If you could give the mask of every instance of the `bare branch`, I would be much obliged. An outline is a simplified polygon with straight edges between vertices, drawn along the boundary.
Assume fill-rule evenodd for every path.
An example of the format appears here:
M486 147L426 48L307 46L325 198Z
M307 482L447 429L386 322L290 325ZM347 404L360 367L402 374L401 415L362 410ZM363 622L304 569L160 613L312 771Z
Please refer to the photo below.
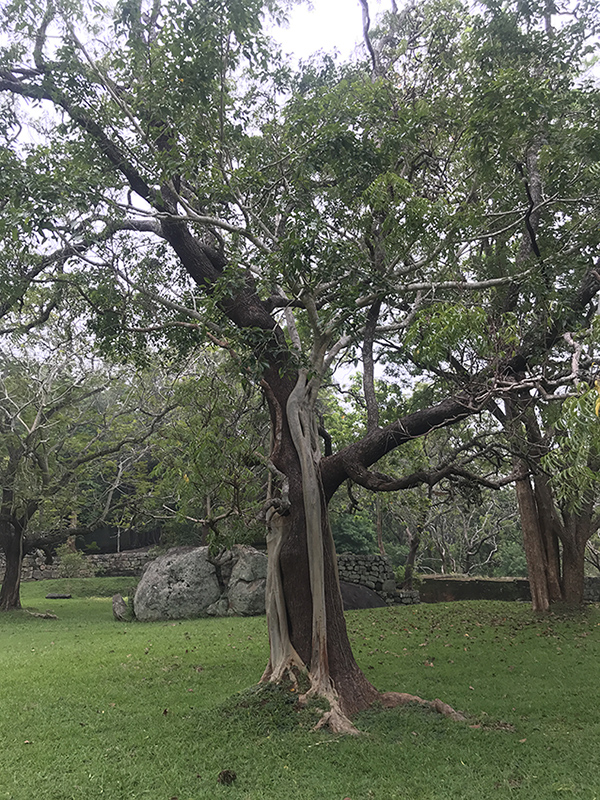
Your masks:
M374 355L373 350L375 333L382 301L378 300L369 308L366 321L362 353L363 353L363 388L367 412L367 431L369 432L379 427L379 410L375 390L374 367Z
M379 74L379 68L376 54L371 41L369 33L370 27L370 16L368 0L359 0L362 8L363 26L363 36L366 46L371 58L373 75L376 76Z

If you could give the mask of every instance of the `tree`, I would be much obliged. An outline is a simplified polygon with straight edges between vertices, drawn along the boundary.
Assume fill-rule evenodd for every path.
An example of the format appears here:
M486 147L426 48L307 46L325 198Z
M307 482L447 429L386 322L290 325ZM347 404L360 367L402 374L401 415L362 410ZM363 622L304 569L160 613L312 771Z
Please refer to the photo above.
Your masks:
M445 0L397 12L386 18L390 34L376 51L364 24L372 68L315 61L297 76L270 54L260 17L273 3L210 0L119 3L111 19L97 6L21 4L8 4L4 21L13 43L2 55L0 90L15 99L53 107L49 135L87 177L81 183L95 210L71 234L70 281L97 306L96 330L127 350L152 330L165 342L175 333L204 334L236 354L245 375L249 367L262 387L269 406L271 428L267 603L271 654L263 680L295 680L305 670L312 694L328 698L331 708L322 720L338 730L350 730L349 716L381 697L355 663L345 628L327 503L348 478L371 491L394 491L430 478L426 475L397 478L370 469L389 452L431 432L484 411L509 380L526 384L561 334L539 336L538 320L506 340L506 319L490 338L469 297L497 306L502 295L544 278L544 265L519 261L513 242L533 213L513 163L526 149L536 123L518 104L544 81L524 86L520 72L502 73L493 99L494 68L488 53L502 46L507 19L532 53L542 40L559 70L561 98L588 111L597 96L575 84L582 30L579 22L560 34L538 33L536 10L511 6L474 11ZM382 426L376 418L368 366L371 349L403 350L434 375L451 348L462 347L469 379L458 387L447 380L433 387L430 404ZM365 361L368 432L331 454L319 428L318 391L340 358L360 354ZM561 329L581 324L600 284L586 259L573 261L566 290L557 299ZM425 327L446 330L435 357L426 342ZM588 167L591 155L586 145L574 144L568 158ZM494 127L495 167L483 151ZM561 197L554 202L557 217L576 208ZM136 231L154 237L141 246L131 237ZM579 117L580 142L593 128ZM400 702L407 696L389 694L385 702ZM85 269L76 269L85 249Z
M558 408L547 409L545 414L535 414L527 406L523 413L522 431L525 455L531 477L530 489L532 525L537 527L544 548L542 564L544 569L541 582L551 600L563 600L568 603L582 604L584 597L584 574L586 546L600 526L598 511L598 488L600 464L600 430L593 412L596 391L581 383L578 392L564 398ZM592 357L588 354L587 359L589 366L594 369Z
M159 440L152 442L151 459L152 471L139 492L139 513L152 520L160 520L164 542L180 542L183 533L185 543L193 542L224 547L235 541L265 541L264 507L267 502L269 478L267 453L269 430L268 415L262 396L250 382L240 380L239 375L220 353L205 351L191 357L174 389L174 399L178 406Z
M420 328L414 329L422 341L415 364L434 369L441 378L456 386L472 382L474 365L495 363L504 401L489 408L506 429L514 455L514 469L521 474L516 484L534 608L547 611L550 602L569 594L570 600L582 596L581 548L558 522L548 490L548 482L538 464L543 448L536 421L540 407L562 400L562 387L579 378L590 381L590 373L564 367L577 361L577 337L571 334L587 323L572 315L591 299L587 278L580 285L580 298L564 304L564 288L578 273L577 263L596 264L598 239L590 226L597 226L598 212L597 173L598 137L581 121L597 114L597 87L572 71L580 56L589 56L595 23L587 30L578 9L565 26L556 25L557 8L546 3L538 17L534 6L484 3L482 15L471 28L469 38L477 74L469 89L478 93L479 103L463 130L472 145L470 166L483 168L483 181L474 180L471 207L475 210L483 192L494 222L481 237L481 251L475 258L493 275L504 271L509 263L525 272L510 288L495 290L486 308L465 310L462 314L425 311ZM376 57L390 58L398 41L393 37ZM532 371L532 361L549 345L548 356ZM563 542L564 577L559 564L559 540ZM517 356L507 360L497 356L512 352ZM568 575L577 574L577 591Z
M22 558L28 548L39 545L47 538L55 544L75 532L78 507L72 489L90 465L133 447L146 440L169 410L156 386L146 393L142 383L121 378L121 392L115 392L110 375L72 348L44 352L39 341L37 349L5 351L0 358L0 473L2 484L0 503L0 545L6 557L6 569L0 593L0 611L20 608L20 585Z

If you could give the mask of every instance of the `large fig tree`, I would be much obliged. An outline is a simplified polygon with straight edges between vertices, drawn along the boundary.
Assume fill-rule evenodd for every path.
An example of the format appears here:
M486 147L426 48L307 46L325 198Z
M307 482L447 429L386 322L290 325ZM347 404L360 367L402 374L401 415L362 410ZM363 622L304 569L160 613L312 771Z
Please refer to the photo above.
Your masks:
M148 336L167 342L207 338L232 352L244 377L261 383L271 415L270 494L267 504L269 566L267 601L271 655L263 680L296 680L300 671L309 675L309 693L327 697L332 708L323 720L339 730L349 730L349 717L381 696L355 663L344 622L327 505L333 494L348 479L373 491L390 491L434 479L425 473L396 478L370 469L387 453L413 439L488 409L496 395L535 372L566 326L581 326L600 282L587 259L570 258L568 281L554 297L559 330L541 337L535 316L515 336L512 316L504 328L490 331L475 310L526 284L531 291L547 274L547 264L520 258L518 244L539 204L523 176L540 121L527 104L549 100L534 80L524 90L519 69L494 76L490 52L501 44L503 23L518 29L533 53L544 42L544 59L552 57L564 100L586 109L598 100L574 78L585 34L579 21L562 32L543 31L544 12L518 4L472 12L454 0L422 4L389 14L379 39L369 31L368 3L363 2L368 60L339 67L330 58L316 60L293 75L264 33L265 15L280 13L274 3L261 0L122 0L110 15L99 3L61 0L40 4L18 0L6 6L3 24L12 41L0 59L0 90L22 125L27 115L44 137L49 162L55 149L65 180L78 179L70 192L79 202L70 217L61 194L59 236L72 248L61 274L96 311L95 331L123 351L144 345ZM455 389L444 380L432 389L430 405L380 426L373 387L375 364L386 348L431 368L433 350L422 335L428 324L437 331L440 363L460 345L469 377ZM362 359L369 421L367 434L336 452L319 414L319 390L344 359ZM4 140L13 157L41 157L39 147L10 125ZM583 133L574 160L585 171L591 158ZM545 122L548 130L568 124L553 106ZM567 177L558 194L542 201L551 209L571 189ZM503 22L488 35L489 16ZM544 168L561 169L551 154ZM41 258L33 235L27 244ZM576 127L592 135L580 117ZM385 695L389 703L406 697Z

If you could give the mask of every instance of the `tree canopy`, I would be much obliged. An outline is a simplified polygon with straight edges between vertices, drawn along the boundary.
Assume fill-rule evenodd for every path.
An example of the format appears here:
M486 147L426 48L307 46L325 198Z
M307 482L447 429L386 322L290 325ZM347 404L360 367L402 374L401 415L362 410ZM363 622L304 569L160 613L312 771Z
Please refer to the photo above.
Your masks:
M125 1L108 10L96 2L26 3L16 0L2 10L8 43L0 53L0 92L7 109L2 152L11 189L3 206L9 238L1 279L9 289L5 314L19 314L21 301L31 290L62 288L94 311L88 325L113 353L143 360L149 345L181 351L207 339L232 353L241 378L261 385L269 407L271 426L267 601L271 656L264 680L296 680L297 671L307 670L312 693L328 697L331 707L323 722L348 730L348 716L379 697L353 659L344 625L327 506L339 487L348 479L368 490L389 492L435 479L427 470L407 476L377 471L375 463L415 439L484 413L504 425L524 399L547 403L573 382L573 341L588 324L598 289L599 92L586 71L596 46L598 19L595 3L556 5L489 0L473 7L454 0L431 0L385 14L372 29L365 0L365 59L339 64L325 55L292 71L264 32L266 16L283 13L275 4L257 0ZM367 430L336 450L319 413L319 392L338 366L354 359L363 363ZM425 383L422 402L406 413L382 419L375 389L376 362ZM44 297L32 317L16 321L24 329L52 311L54 300ZM38 133L28 141L19 130L25 124Z

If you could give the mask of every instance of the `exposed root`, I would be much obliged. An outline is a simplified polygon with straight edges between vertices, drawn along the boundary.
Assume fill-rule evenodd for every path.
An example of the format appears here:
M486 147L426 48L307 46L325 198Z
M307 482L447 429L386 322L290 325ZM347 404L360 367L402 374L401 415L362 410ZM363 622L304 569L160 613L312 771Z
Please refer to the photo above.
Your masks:
M28 614L32 616L37 618L48 619L58 619L58 616L57 616L49 611L42 613L27 611Z
M328 728L333 734L352 735L360 735L360 731L355 727L348 717L347 717L338 709L332 709L324 714L315 726L313 730L318 730L324 728Z
M277 672L278 677L267 669L260 683L284 684L296 693L296 701L299 707L307 707L312 700L313 709L321 715L313 730L327 729L332 733L338 735L359 735L360 731L355 726L349 716L343 711L337 691L330 680L323 680L308 671L304 665L299 666L292 659L285 666L281 664ZM385 692L378 695L375 702L379 701L384 708L389 709L404 705L415 704L440 714L456 722L468 722L467 717L439 699L429 701L413 694L394 692ZM300 689L306 689L307 682L311 682L306 691L300 693ZM324 701L322 706L319 701Z
M328 728L333 734L340 734L359 735L359 731L354 725L350 719L342 710L338 694L330 678L319 671L316 675L312 673L307 673L311 683L309 690L297 698L300 705L306 706L311 699L324 699L329 705L329 710L324 711L314 730Z
M273 668L270 661L259 682L260 683L272 683L276 684L289 683L297 690L299 685L298 674L303 675L307 673L307 668L294 650L286 659L281 661Z
M439 699L428 701L416 696L405 693L391 692L387 692L380 695L380 701L385 708L394 708L403 705L414 703L430 709L457 722L466 722L467 718L461 713Z

